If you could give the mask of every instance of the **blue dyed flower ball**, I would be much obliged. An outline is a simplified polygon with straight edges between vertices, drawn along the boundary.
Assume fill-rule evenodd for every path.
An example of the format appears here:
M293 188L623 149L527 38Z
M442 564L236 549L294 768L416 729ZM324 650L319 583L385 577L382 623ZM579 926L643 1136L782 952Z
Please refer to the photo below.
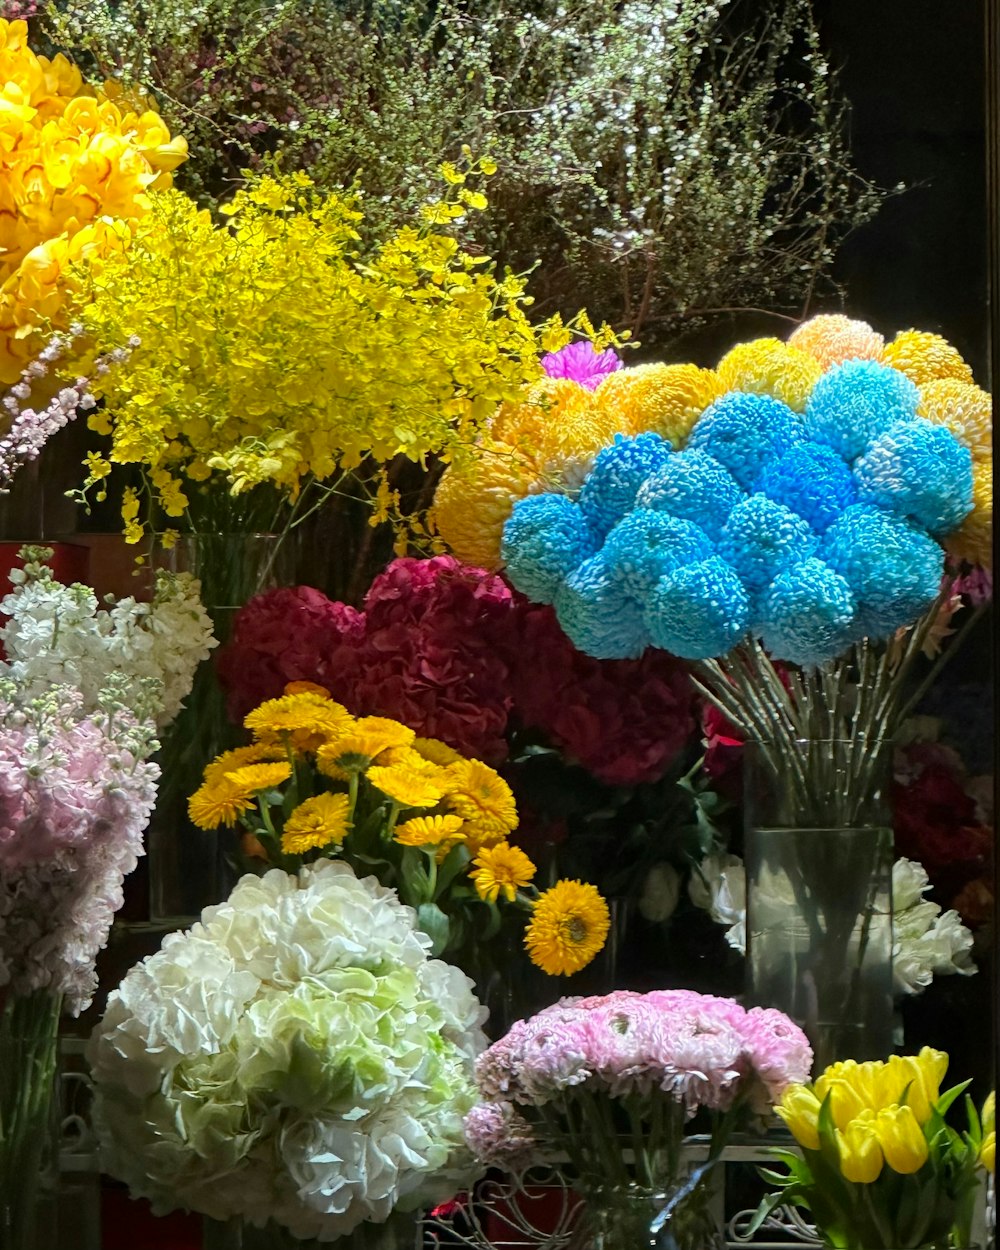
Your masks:
M860 498L910 518L934 535L944 535L955 529L973 508L971 453L944 427L918 417L911 421L898 422L877 438L855 464L854 471L858 484Z
M817 537L803 518L787 507L761 494L754 494L733 508L718 545L718 553L738 574L752 597L764 590L779 573L814 554L817 544Z
M712 545L704 530L692 522L645 508L636 508L611 531L602 550L605 564L627 592L639 598L649 593L661 577L684 565L705 559L713 553Z
M866 451L870 443L900 420L910 420L916 417L919 395L917 386L905 375L885 365L866 360L852 360L832 368L818 380L806 404L805 427L810 438L831 448L846 461L852 462Z
M790 408L771 396L730 392L713 403L698 420L689 437L687 447L709 454L726 469L744 490L750 490L765 465L804 439L803 419Z
M587 526L579 507L566 496L558 494L542 494L518 500L504 528L501 552L510 579L515 586L535 602L551 604L564 579L597 550L597 542Z
M554 606L559 623L569 638L579 650L597 659L621 659L639 657L651 641L639 605L625 594L605 562L602 553L598 553L586 561L565 580L555 597Z
M831 526L820 542L818 556L844 578L855 598L857 613L857 636L883 638L911 622L931 605L938 592L943 569L944 553L936 542L911 523L869 504L856 504L848 508L840 519Z
M810 558L779 574L774 580L764 596L760 633L763 643L773 657L804 666L815 666L833 658L846 648L852 640L855 617L855 600L847 581L821 560Z
M634 506L639 488L647 478L668 461L671 452L670 444L655 433L647 432L633 437L616 435L614 443L599 452L579 494L579 506L590 528L601 541L610 531Z
M748 628L750 607L747 593L737 573L717 555L706 560L686 566L661 578L647 600L645 614L646 625L653 644L685 659L705 659L726 653L742 638Z
M714 458L702 451L687 449L671 455L664 465L655 471L640 488L636 497L636 506L655 510L697 523L712 539L717 539L732 509L742 497L742 491L733 476Z
M850 469L843 459L829 446L807 442L791 449L778 460L764 467L757 484L757 490L776 502L782 504L803 518L816 533L823 533L857 498L857 487Z

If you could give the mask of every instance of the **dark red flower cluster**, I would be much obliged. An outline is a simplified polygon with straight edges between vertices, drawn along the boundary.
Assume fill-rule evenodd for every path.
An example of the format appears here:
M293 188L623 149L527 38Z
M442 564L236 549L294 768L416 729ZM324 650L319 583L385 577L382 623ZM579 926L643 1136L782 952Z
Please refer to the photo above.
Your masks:
M551 611L516 598L501 577L442 556L427 560L398 558L371 584L362 612L331 602L318 591L303 587L260 594L239 612L232 640L217 661L232 717L239 718L264 699L279 695L288 681L309 680L324 686L354 713L390 716L467 754L495 764L507 756L507 732L517 726L540 730L551 744L609 784L632 785L661 778L694 730L692 691L683 665L663 652L650 651L636 661L596 661L578 652L564 635Z

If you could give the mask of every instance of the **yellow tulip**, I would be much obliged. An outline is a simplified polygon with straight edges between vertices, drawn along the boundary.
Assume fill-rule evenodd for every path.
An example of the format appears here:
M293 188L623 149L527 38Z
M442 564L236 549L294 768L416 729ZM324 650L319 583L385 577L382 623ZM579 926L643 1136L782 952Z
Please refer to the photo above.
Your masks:
M785 1123L799 1144L808 1150L819 1150L818 1118L821 1104L815 1094L807 1085L793 1085L786 1090L779 1105L775 1109L776 1113Z
M940 1086L948 1067L948 1054L925 1046L917 1056L893 1056L888 1063L894 1087L893 1093L887 1105L900 1102L905 1088L909 1086L906 1102L912 1108L919 1123L924 1125L930 1116L932 1107L940 1096Z
M814 1084L815 1093L821 1104L829 1096L830 1110L834 1125L842 1131L866 1109L872 1109L862 1084L861 1075L857 1070L860 1066L850 1060L847 1064L835 1065L843 1070L839 1075L829 1076L830 1068Z
M844 1131L834 1130L838 1148L840 1170L845 1179L854 1183L871 1183L877 1179L883 1169L883 1153L875 1128L875 1118L870 1111L849 1123Z
M927 1160L929 1151L927 1142L917 1117L910 1105L887 1107L879 1111L875 1123L875 1129L886 1162L893 1171L904 1175L918 1171Z
M995 1129L995 1093L991 1092L985 1101L982 1109L981 1118L982 1126L984 1133L990 1132Z
M995 1173L995 1157L996 1137L995 1130L990 1130L983 1138L979 1155L979 1163L991 1173Z

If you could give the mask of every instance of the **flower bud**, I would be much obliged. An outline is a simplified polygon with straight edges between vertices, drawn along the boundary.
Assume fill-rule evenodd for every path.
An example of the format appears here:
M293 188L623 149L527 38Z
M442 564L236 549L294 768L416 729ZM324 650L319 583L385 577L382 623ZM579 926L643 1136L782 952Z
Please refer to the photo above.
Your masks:
M806 1085L792 1085L784 1093L780 1104L775 1109L776 1113L785 1123L799 1144L807 1149L818 1150L820 1145L818 1127L818 1120L821 1104L813 1091Z
M883 1169L883 1154L875 1128L874 1118L869 1111L865 1116L851 1121L845 1131L835 1130L841 1172L845 1179L854 1183L871 1183L877 1179Z
M890 1059L888 1066L892 1074L896 1089L889 1102L898 1103L902 1098L904 1089L909 1086L906 1102L922 1126L929 1119L932 1107L940 1096L940 1084L947 1070L948 1062L947 1054L925 1046L917 1056L896 1056Z
M928 1144L914 1110L908 1105L885 1108L878 1113L875 1128L886 1163L894 1171L904 1175L918 1171L928 1159Z

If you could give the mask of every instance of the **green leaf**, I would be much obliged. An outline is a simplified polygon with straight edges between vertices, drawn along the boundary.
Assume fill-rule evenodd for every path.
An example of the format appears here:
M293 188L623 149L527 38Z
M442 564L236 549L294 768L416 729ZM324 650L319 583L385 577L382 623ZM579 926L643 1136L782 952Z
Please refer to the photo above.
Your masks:
M436 956L440 955L447 947L450 927L448 918L442 910L434 903L423 903L417 909L417 918L419 927L430 937L432 942L431 953Z
M456 878L466 870L471 858L467 845L460 843L451 848L438 869L434 898L439 898L448 888Z
M416 907L428 900L430 889L430 881L424 864L422 852L416 848L406 847L401 858L400 871L402 887L402 901Z

